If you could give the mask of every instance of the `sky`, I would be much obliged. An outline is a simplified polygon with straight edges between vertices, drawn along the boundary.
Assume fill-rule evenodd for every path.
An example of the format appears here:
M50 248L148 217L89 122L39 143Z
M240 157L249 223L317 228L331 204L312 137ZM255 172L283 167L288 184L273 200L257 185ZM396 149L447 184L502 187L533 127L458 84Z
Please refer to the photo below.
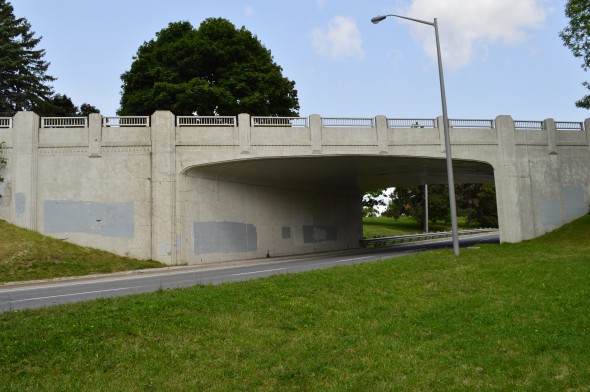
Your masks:
M208 17L221 17L252 32L272 54L275 62L283 68L283 75L294 81L299 97L301 117L316 114L326 117L371 117L382 115L392 118L434 118L442 114L434 31L433 27L392 17L376 25L369 20L374 16L393 13L431 22L436 17L438 21L449 119L492 119L499 115L510 115L516 120L542 120L550 117L558 121L582 121L590 116L589 110L576 108L574 103L588 92L581 84L590 78L568 48L564 47L558 34L569 23L564 14L565 0L261 0L165 0L10 0L16 16L26 18L41 41L38 47L46 50L45 59L51 63L48 73L58 79L53 84L56 92L70 97L76 105L87 103L97 107L103 115L115 115L119 105L121 86L120 75L129 69L138 48L171 22L188 20L195 28Z

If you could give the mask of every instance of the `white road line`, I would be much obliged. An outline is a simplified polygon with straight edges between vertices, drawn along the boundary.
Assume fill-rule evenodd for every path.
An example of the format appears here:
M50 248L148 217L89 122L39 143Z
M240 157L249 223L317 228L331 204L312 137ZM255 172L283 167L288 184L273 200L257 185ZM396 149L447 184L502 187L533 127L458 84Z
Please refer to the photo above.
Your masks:
M147 287L151 287L149 286L136 286L120 288L112 289L99 290L84 292L76 293L64 294L49 296L30 298L15 300L8 301L11 303L24 302L49 299L66 297L73 296L79 296L87 294L107 293L108 292L120 291L140 288Z
M228 275L229 276L239 276L255 274L263 273L268 272L278 271L283 270L287 270L287 268L274 268L276 269L271 269L263 270L248 272L232 274Z

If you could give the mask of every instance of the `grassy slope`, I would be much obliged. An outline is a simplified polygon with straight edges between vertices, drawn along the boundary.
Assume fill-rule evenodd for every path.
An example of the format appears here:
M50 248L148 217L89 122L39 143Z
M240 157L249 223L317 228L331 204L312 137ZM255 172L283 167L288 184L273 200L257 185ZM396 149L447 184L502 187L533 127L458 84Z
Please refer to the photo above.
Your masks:
M215 286L207 286L30 311L0 314L0 390L214 390L374 390L590 390L590 215L571 224L542 238L517 244L487 245L464 250L458 259L449 251L440 251L380 262Z
M99 250L81 247L13 226L4 221L0 220L0 282L18 281L84 275L156 267L162 267L160 263L153 261L141 261L118 256Z

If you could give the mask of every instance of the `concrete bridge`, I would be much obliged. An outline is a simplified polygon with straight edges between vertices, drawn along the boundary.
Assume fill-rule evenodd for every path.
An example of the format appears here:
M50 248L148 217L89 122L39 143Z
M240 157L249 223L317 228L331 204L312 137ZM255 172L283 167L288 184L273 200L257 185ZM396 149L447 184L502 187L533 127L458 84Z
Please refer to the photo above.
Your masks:
M9 164L0 174L6 179L0 186L0 218L19 226L82 245L90 246L137 258L151 258L169 264L191 264L356 248L362 235L361 198L365 191L397 185L447 183L442 119L328 118L313 115L308 118L268 118L243 114L237 117L179 117L161 110L150 117L102 117L95 113L86 118L40 118L32 112L20 112L11 118L0 118L0 140L7 143L3 152ZM545 121L515 121L509 116L500 116L493 120L449 120L456 183L492 183L496 185L501 241L512 242L533 238L587 213L590 200L590 119L582 123Z

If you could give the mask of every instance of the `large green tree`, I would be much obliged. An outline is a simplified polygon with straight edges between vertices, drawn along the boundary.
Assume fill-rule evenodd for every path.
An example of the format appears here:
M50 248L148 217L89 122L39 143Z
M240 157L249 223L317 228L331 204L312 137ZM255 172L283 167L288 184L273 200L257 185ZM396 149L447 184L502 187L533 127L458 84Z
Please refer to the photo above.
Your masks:
M11 115L17 111L34 109L40 102L49 98L52 94L52 87L48 84L56 79L46 73L49 65L44 59L45 51L41 49L36 49L42 37L35 37L35 33L31 30L31 26L25 18L15 18L12 5L7 0L0 0L0 113Z
M570 20L569 25L560 32L560 36L567 47L573 52L574 56L583 59L582 67L586 72L590 67L590 0L569 0L566 5L565 10L565 14ZM576 106L582 108L590 109L590 95L585 95L583 98L576 102ZM590 84L586 81L582 83L586 88L590 90Z
M238 29L228 20L221 18L208 18L196 29L187 21L170 23L167 27L156 34L156 38L140 46L129 70L122 74L122 93L119 115L150 115L156 110L170 110L178 115L190 115L194 113L201 115L236 115L240 113L263 115L293 116L297 114L299 105L294 83L282 75L282 68L275 63L270 51L250 32L243 27Z
M99 113L99 110L95 107L87 103L84 103L78 108L66 94L56 94L41 102L33 109L38 115L46 117L60 117L83 116L87 116L91 113Z

